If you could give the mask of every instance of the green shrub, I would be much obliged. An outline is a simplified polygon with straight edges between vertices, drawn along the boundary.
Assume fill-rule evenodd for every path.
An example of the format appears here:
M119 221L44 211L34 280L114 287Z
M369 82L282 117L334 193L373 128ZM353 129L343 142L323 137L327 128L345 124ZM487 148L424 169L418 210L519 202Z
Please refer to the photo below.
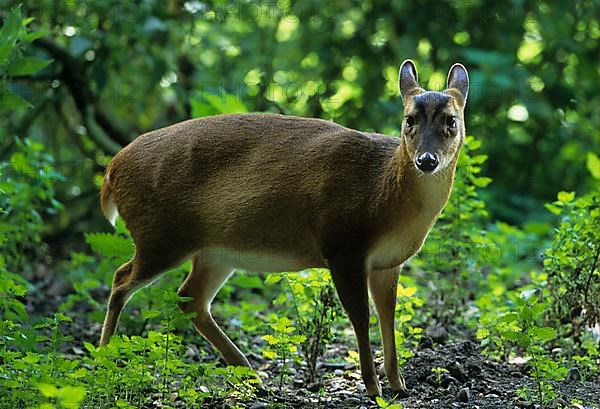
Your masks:
M265 336L270 346L265 352L272 357L278 356L285 361L285 357L291 353L296 352L296 345L300 345L302 353L307 364L307 382L314 383L317 379L317 367L318 359L323 355L326 345L333 338L333 326L341 310L331 280L329 271L315 268L299 272L277 273L268 274L264 284L270 285L282 282L284 285L282 290L275 300L275 304L294 314L294 327L289 325L289 321L280 321L288 318L280 318L272 326L275 334ZM288 335L280 330L283 328L291 328L297 331L297 335ZM268 351L279 351L277 354Z
M557 201L547 206L550 211L561 216L560 223L553 236L552 245L546 252L544 267L549 277L549 288L553 301L549 310L549 317L558 321L560 327L565 329L564 335L580 339L587 327L600 324L600 193L595 192L576 198L574 193L560 192Z
M44 230L44 216L53 216L63 207L54 197L54 184L63 177L55 170L53 158L46 153L43 145L29 139L21 140L16 138L15 143L16 148L9 161L0 163L0 227L5 239L0 244L6 257L5 262L10 271L19 272L44 258L44 244L42 240L42 234Z
M523 288L514 299L514 303L509 311L498 314L492 319L488 316L489 321L481 320L486 325L478 331L478 336L489 342L491 341L508 352L512 348L526 360L531 368L531 374L536 382L534 391L524 387L517 391L518 395L528 400L536 400L543 404L549 403L557 396L550 381L563 380L567 374L567 368L551 358L547 345L557 337L557 330L544 325L544 318L548 305L544 300L548 298L548 292L537 283Z
M41 31L30 32L27 27L34 19L22 17L20 5L9 12L3 20L3 24L0 30L0 113L8 111L13 111L19 108L24 108L32 106L29 102L21 97L18 93L11 89L11 78L16 77L29 76L35 74L50 64L52 60L42 59L28 55L27 50L35 39L39 38L47 34L47 32Z
M410 277L400 276L397 290L396 315L396 327L395 331L396 339L396 346L399 365L403 365L407 360L413 356L415 351L422 336L423 330L419 325L423 325L424 313L420 308L423 306L424 302L420 295L425 292L418 287Z

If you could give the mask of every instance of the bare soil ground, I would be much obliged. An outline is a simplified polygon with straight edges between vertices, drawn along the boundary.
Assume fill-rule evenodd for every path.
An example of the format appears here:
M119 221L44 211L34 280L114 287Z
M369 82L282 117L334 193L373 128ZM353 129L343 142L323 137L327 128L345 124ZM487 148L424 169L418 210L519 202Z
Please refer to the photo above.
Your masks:
M384 397L388 403L400 403L404 409L442 409L459 408L484 409L541 408L541 405L527 402L517 397L516 390L525 386L535 391L535 381L527 375L528 367L497 363L482 355L479 346L472 341L464 340L441 346L420 348L402 369L410 394L408 398L396 399L383 378ZM337 353L340 364L325 364L321 365L322 389L314 385L304 385L302 379L302 365L291 370L292 376L280 391L277 373L279 369L274 365L259 359L252 363L265 369L269 377L265 383L265 392L257 400L248 404L249 408L255 409L276 407L297 408L377 408L377 404L366 396L358 367L345 365L342 357L347 351L347 347L334 345L329 348L326 359L335 359ZM546 405L551 408L600 409L600 379L584 381L571 380L553 383L559 397ZM439 377L431 371L435 367L447 369ZM580 402L577 407L573 402Z

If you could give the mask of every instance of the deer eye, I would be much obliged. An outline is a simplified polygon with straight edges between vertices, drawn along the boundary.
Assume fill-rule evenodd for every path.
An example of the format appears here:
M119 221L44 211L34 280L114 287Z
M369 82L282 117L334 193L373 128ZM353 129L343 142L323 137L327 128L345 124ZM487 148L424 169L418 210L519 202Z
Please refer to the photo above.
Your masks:
M415 119L414 116L410 115L409 115L407 116L406 117L406 124L409 128L413 127L415 123Z
M454 116L449 115L449 116L446 117L446 124L449 130L450 129L455 129L456 127L456 120Z

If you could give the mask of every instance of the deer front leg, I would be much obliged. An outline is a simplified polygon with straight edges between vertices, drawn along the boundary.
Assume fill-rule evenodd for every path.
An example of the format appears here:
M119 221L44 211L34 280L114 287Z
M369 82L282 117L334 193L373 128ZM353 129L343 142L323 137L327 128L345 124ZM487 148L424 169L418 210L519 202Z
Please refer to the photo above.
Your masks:
M329 261L331 274L341 302L349 317L354 329L357 341L361 368L361 373L369 396L381 396L381 387L375 370L373 358L369 340L369 306L368 301L367 278L363 260L357 260L353 257L345 255Z
M384 354L384 370L390 384L392 390L399 393L402 398L408 396L404 380L398 370L394 324L397 287L399 268L396 268L388 270L382 270L370 271L368 278L369 288L377 311L381 332Z

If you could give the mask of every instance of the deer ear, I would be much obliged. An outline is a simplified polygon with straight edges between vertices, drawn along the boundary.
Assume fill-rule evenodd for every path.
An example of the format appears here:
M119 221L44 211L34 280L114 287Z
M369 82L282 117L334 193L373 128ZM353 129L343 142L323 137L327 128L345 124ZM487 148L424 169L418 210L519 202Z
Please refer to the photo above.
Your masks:
M453 89L457 91L461 96L463 105L465 104L467 99L469 87L469 78L468 73L466 69L463 65L459 63L455 63L450 69L448 74L447 83L447 89Z
M418 88L418 76L416 68L414 64L411 60L407 59L402 64L400 68L399 75L399 86L402 97L404 99L409 95L413 93L416 88Z

